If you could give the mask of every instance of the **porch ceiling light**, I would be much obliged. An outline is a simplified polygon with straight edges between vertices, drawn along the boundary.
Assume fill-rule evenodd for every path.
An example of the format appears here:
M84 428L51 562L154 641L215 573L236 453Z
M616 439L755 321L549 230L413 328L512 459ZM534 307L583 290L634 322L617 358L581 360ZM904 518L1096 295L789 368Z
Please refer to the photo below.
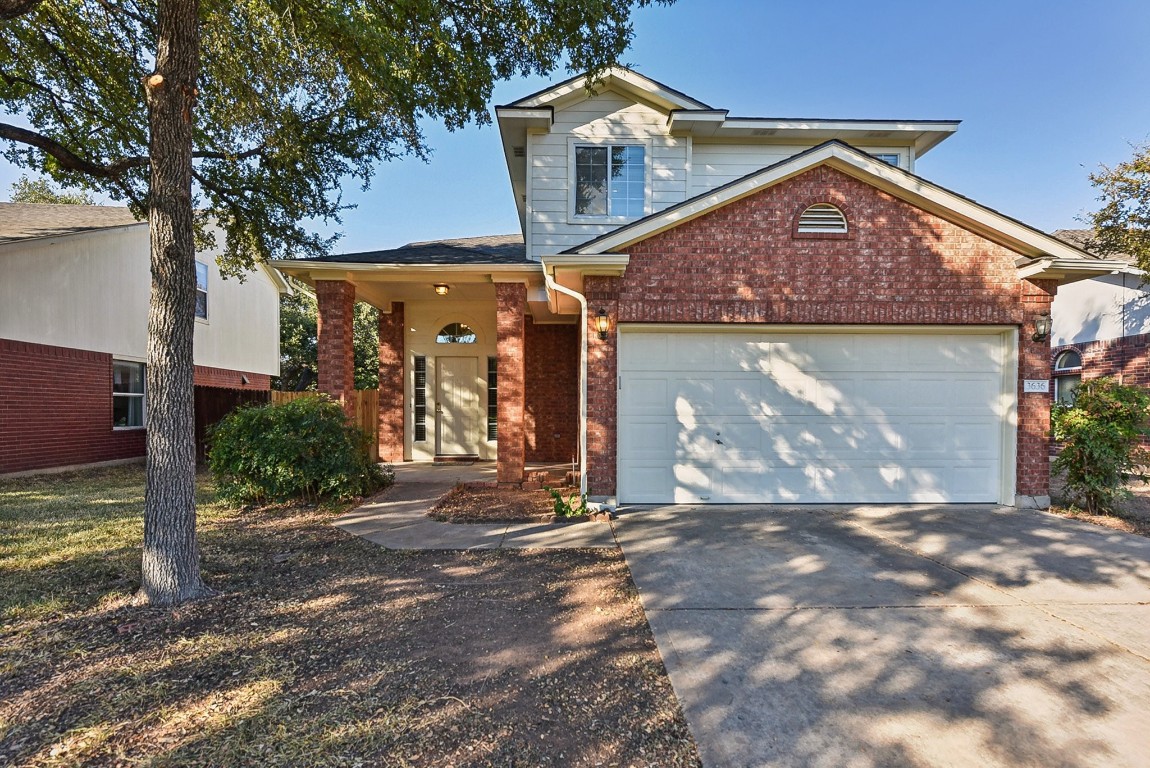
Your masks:
M600 309L597 314L596 323L596 327L600 341L608 339L609 324L609 320L607 312L605 309Z
M1047 313L1036 316L1034 320L1034 332L1031 339L1035 342L1040 342L1048 339L1051 331L1052 321L1051 315Z
M444 296L448 295L450 289L448 285L442 283L438 283L433 286L435 293L439 296Z

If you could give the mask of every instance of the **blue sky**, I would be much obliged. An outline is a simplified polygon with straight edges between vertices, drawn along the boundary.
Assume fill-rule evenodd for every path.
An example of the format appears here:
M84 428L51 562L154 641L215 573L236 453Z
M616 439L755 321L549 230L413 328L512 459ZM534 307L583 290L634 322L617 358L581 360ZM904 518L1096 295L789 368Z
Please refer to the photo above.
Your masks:
M1112 164L1130 157L1132 144L1150 141L1150 5L1146 0L1017 0L941 2L810 0L681 0L673 6L640 9L635 14L635 40L624 60L638 71L709 104L742 116L964 120L958 132L919 161L916 171L928 179L1044 230L1079 226L1078 218L1095 204L1087 175L1101 163ZM429 122L425 133L434 152L429 164L412 159L382 165L368 193L349 187L344 197L359 208L346 213L337 252L394 247L409 241L518 231L517 217L495 126L471 127L451 133ZM568 76L560 71L551 78L522 79L498 85L492 103L506 103ZM20 171L0 165L0 199Z

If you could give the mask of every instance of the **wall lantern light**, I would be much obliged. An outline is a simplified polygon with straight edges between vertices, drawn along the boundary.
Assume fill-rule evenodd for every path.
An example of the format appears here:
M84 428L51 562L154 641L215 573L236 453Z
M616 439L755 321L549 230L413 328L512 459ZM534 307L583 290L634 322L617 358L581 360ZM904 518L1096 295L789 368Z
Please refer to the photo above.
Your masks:
M449 289L449 285L440 283L433 285L435 293L439 296L444 296L448 295Z
M1036 316L1034 322L1034 333L1032 337L1032 341L1039 342L1044 341L1049 338L1052 325L1052 320L1049 313Z
M596 320L596 327L598 334L599 340L606 340L608 336L609 324L609 318L606 310L600 309L598 312Z

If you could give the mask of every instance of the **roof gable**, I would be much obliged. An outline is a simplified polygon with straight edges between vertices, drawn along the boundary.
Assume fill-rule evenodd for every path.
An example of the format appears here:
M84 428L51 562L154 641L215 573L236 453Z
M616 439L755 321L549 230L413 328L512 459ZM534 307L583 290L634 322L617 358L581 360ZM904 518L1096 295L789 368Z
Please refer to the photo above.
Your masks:
M581 74L505 105L499 106L495 109L537 109L558 106L569 101L585 98L589 91L596 92L608 89L649 102L668 112L675 110L710 110L707 105L663 84L624 67L614 67L608 69L597 78L593 78L586 74Z

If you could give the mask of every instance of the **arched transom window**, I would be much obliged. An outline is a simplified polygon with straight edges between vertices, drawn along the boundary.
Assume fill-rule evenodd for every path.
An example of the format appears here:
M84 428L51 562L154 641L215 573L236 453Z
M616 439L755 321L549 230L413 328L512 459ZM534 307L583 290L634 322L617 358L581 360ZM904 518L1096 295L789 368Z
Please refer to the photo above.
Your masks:
M1054 398L1056 403L1072 406L1076 398L1077 391L1081 383L1082 363L1081 354L1074 350L1065 350L1057 355L1054 362Z
M477 337L475 333L468 325L461 323L450 323L442 328L436 336L436 343L443 344L473 344L477 342Z
M820 203L811 206L804 210L799 219L797 231L801 233L822 233L845 234L848 230L846 217L840 209L833 205L825 203Z

